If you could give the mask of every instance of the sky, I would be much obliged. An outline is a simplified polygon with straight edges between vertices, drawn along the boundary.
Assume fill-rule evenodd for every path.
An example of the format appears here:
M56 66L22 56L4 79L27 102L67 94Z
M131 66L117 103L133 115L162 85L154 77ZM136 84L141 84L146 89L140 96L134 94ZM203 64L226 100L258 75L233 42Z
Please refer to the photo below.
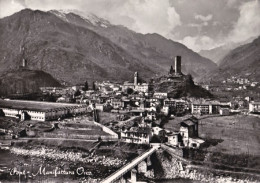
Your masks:
M148 33L157 33L167 38L184 44L189 48L197 52L201 50L206 50L234 42L238 43L260 35L260 4L259 0L54 0L0 0L0 18L10 15L25 8L37 9L45 11L55 9L59 10L64 9L78 10L87 13L91 13L108 20L113 24L118 24L123 25L134 31L145 34Z

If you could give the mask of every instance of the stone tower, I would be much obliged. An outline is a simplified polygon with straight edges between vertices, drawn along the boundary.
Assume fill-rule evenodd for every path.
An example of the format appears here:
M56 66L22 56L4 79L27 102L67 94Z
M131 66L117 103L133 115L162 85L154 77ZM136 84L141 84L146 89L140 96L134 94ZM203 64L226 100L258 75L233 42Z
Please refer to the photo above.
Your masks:
M23 58L22 61L22 67L25 68L27 67L27 60Z
M181 74L181 56L176 56L175 59L175 74Z

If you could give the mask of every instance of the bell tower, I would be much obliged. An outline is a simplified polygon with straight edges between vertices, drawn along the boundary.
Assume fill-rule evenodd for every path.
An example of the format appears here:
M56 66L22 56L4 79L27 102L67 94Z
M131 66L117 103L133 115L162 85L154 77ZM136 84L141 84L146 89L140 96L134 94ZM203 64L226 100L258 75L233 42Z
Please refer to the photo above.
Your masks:
M134 77L134 84L135 86L138 85L138 72L135 72Z

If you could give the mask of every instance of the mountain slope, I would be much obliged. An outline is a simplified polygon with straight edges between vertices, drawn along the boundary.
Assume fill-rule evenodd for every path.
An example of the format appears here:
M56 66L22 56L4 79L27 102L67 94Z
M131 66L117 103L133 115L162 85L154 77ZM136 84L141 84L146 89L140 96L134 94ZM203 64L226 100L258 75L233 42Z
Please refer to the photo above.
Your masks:
M0 53L1 57L0 62L1 66L0 73L14 68L18 68L23 57L28 60L28 68L33 69L42 70L48 72L61 81L66 81L74 84L83 82L86 80L102 80L106 79L123 80L131 77L132 73L136 71L147 71L142 74L146 77L154 72L144 65L121 48L116 45L109 40L88 29L77 26L61 19L49 12L35 11L27 9L0 20L0 41L1 39Z
M165 38L157 34L140 34L130 30L122 26L112 25L107 21L90 14L86 15L81 12L72 13L56 11L51 11L52 13L65 20L79 26L85 27L92 30L96 32L100 35L105 37L131 54L135 56L135 58L139 59L141 63L148 66L152 70L159 74L165 74L173 63L173 58L177 55L181 55L183 59L182 64L184 73L191 73L195 78L200 75L212 70L216 68L216 64L209 60L203 57L189 49L185 46L177 42L172 41Z
M21 94L38 92L39 91L39 87L43 87L47 86L56 87L61 86L59 82L50 75L42 71L37 70L19 69L17 70L9 71L9 72L0 77L0 95L17 94Z
M219 62L233 49L226 47L221 46L219 47L208 50L202 50L198 53L202 56L211 60L217 64L219 64Z
M121 26L111 25L108 21L99 18L93 15L85 17L71 13L67 13L56 11L43 12L38 10L34 11L26 9L7 17L0 19L0 65L0 74L11 69L16 69L21 65L21 61L24 57L28 62L28 69L42 70L49 73L60 81L65 81L73 84L96 80L114 80L121 81L130 79L135 71L139 72L142 78L150 78L156 74L166 74L173 63L173 58L177 55L181 55L183 59L182 64L184 73L191 73L195 78L216 68L215 64L209 60L202 57L180 43L174 42L156 34L139 34Z
M221 80L231 76L243 77L248 78L252 80L260 82L260 36L253 41L253 42L240 46L237 48L233 50L223 58L220 62L219 69L214 72L213 73L208 79L212 79Z
M211 60L218 65L220 64L221 60L223 60L226 55L232 50L242 45L248 44L249 43L253 41L257 37L252 37L242 42L238 42L238 43L231 42L221 46L208 50L202 50L198 53L202 56Z

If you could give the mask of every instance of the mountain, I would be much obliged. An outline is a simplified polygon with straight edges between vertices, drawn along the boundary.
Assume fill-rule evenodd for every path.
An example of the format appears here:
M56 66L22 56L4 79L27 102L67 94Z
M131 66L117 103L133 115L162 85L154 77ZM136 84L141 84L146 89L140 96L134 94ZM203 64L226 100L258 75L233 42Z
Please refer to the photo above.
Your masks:
M28 61L28 69L42 70L49 73L60 81L65 81L73 84L85 82L87 80L101 80L108 79L121 80L130 78L132 73L136 71L146 71L142 74L146 77L154 72L151 70L124 50L107 39L90 30L83 27L77 26L61 19L50 12L34 11L25 9L9 17L4 18L0 20L0 38L1 42L0 46L1 64L0 73L14 68L18 68L23 57Z
M17 94L21 94L38 92L40 87L50 86L55 87L61 86L60 83L49 74L42 71L37 70L19 69L17 70L13 70L8 72L1 76L0 77L0 95Z
M260 36L254 40L250 43L240 46L237 48L231 51L220 61L219 65L219 69L215 70L209 77L209 75L204 78L207 78L217 80L221 80L227 78L231 76L235 76L240 77L251 79L251 80L260 82Z
M219 47L218 47L208 50L202 50L198 53L202 56L211 60L217 64L219 64L219 63L232 49L232 48L221 46Z
M211 60L218 65L219 65L220 61L232 50L242 45L252 42L256 37L252 37L242 42L238 42L238 43L231 42L226 44L212 49L206 50L202 50L198 53L202 56Z
M206 72L211 71L216 68L215 64L192 51L180 43L174 42L156 34L138 34L124 27L110 24L108 21L99 18L94 15L86 17L73 13L57 11L53 11L45 12L37 10L33 11L29 9L26 9L7 17L0 19L0 74L19 67L24 57L28 62L28 68L34 70L42 70L47 72L60 81L65 81L71 84L82 83L86 81L101 80L114 80L121 81L130 79L135 71L139 72L142 78L150 78L156 74L166 73L173 63L172 57L182 54L183 60L182 64L184 73L191 73L195 78Z
M154 71L158 74L164 74L168 72L170 68L170 65L173 65L173 58L178 55L182 55L182 63L183 69L182 69L185 74L191 73L195 79L206 72L210 72L212 70L216 68L216 64L215 64L210 60L203 57L189 49L185 46L179 43L165 38L157 34L140 34L128 29L124 26L112 25L107 21L103 19L99 18L92 14L85 14L79 11L65 12L55 11L51 11L51 12L65 20L79 26L82 26L92 30L105 37L128 52L136 58L140 60L142 64L147 65L150 69Z

